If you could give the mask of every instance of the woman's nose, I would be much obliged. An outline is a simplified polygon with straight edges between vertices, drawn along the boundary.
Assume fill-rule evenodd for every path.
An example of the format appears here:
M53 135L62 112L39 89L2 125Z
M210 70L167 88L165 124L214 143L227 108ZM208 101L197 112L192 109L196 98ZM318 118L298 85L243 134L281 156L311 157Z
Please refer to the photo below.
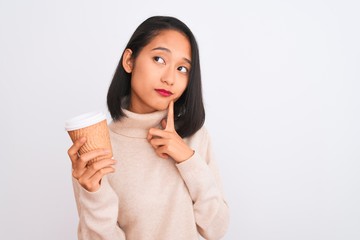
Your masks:
M170 68L168 68L168 69L164 71L162 76L161 78L161 82L166 83L168 85L172 86L174 84L175 78L175 71Z

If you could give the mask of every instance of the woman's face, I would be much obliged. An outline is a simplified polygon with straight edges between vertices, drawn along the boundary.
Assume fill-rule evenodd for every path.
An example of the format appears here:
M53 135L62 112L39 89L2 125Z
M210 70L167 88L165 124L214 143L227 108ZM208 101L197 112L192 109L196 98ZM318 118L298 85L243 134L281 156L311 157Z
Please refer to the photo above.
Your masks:
M189 80L189 73L191 66L191 46L189 41L186 36L179 32L174 30L164 30L159 33L152 41L141 50L134 62L131 56L131 50L127 49L124 54L123 66L127 72L131 72L131 86L130 105L129 110L138 113L149 113L160 110L165 110L168 106L171 100L176 101L182 94L186 88Z

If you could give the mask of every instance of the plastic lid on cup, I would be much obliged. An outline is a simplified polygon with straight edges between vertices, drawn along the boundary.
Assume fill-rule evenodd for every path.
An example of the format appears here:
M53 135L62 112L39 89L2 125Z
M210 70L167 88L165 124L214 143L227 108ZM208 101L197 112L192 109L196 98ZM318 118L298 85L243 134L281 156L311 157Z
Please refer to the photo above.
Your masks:
M65 122L65 127L66 131L70 131L75 130L93 125L97 123L106 119L106 115L104 113L100 112L88 112L90 113L85 113L70 119Z

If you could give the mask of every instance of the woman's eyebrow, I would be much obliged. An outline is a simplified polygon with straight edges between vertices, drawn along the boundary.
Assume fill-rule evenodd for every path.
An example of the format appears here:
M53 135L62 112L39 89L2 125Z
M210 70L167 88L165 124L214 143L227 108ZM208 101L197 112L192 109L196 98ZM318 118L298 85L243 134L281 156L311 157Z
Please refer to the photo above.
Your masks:
M157 48L153 48L152 51L157 50L165 51L171 53L170 49L163 47L155 47Z
M157 47L155 48L154 48L150 51L156 51L157 50L164 51L170 53L171 53L171 50L167 48L163 47ZM183 60L184 60L190 64L191 66L191 61L188 59L184 57Z

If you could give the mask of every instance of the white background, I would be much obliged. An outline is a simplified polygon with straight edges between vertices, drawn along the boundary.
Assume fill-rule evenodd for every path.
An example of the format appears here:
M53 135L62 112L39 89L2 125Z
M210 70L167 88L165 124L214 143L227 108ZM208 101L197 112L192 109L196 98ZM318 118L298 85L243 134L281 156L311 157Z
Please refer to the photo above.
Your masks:
M180 18L192 29L199 43L207 117L206 124L211 133L227 199L231 210L231 224L225 240L302 240L323 239L360 240L360 81L360 2L355 0L329 1L324 0L286 1L201 1L92 1L40 1L0 0L0 98L1 115L0 134L0 175L2 186L0 201L0 239L76 239L77 215L70 177L70 163L66 152L71 143L64 129L64 120L81 113L94 110L106 110L106 96L108 87L124 47L136 27L150 15L170 15Z

